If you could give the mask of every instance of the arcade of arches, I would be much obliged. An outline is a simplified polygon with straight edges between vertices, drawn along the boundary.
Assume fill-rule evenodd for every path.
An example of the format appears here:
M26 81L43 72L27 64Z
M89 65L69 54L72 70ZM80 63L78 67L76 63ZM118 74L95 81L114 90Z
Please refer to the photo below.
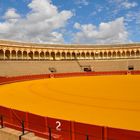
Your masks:
M139 58L140 56L140 45L135 47L113 47L113 46L109 48L93 48L95 47L89 48L81 48L67 47L67 44L65 49L60 47L47 48L31 47L14 46L10 46L10 44L8 45L0 45L0 59L3 60L70 60L79 59L77 60L88 59L110 59L135 58Z

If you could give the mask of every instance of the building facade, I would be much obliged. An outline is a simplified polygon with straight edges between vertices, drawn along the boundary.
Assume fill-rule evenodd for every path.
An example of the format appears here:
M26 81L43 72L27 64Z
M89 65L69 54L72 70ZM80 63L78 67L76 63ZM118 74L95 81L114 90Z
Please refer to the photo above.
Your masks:
M46 44L47 45L42 44L20 43L8 41L0 41L0 59L3 60L72 60L76 59L81 60L95 60L116 59L121 59L140 58L140 44L127 44L107 45L74 45Z

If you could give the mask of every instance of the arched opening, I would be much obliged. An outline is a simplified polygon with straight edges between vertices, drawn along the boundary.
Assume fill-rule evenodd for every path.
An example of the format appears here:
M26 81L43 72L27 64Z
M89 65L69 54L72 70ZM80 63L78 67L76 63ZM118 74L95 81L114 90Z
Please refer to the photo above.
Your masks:
M108 57L111 58L111 52L109 50L108 55Z
M44 59L44 52L42 50L40 53L40 59Z
M76 59L76 55L75 52L72 52L72 57L70 58L75 59Z
M11 53L12 55L12 59L16 59L16 51L14 50L13 49Z
M136 56L139 56L140 55L140 51L138 49L136 52Z
M19 51L17 51L17 55L18 59L22 59L22 53L19 49Z
M130 51L127 51L126 54L127 57L131 56L130 55Z
M99 56L99 52L95 52L95 58L98 58Z
M122 52L122 57L123 57L127 56L125 55L125 51Z
M116 53L115 50L112 54L113 57L116 57Z
M91 52L91 58L94 59L94 52Z
M70 52L67 52L67 59L70 59L71 57L71 56Z
M51 53L47 52L45 54L46 59L50 59L50 54Z
M100 59L101 58L103 57L103 53L101 51L99 54Z
M4 59L4 51L2 50L0 50L0 59Z
M57 52L56 55L56 59L60 59L60 52Z
M86 54L86 58L89 59L90 57L90 53L88 51Z
M83 51L81 54L81 58L84 59L85 59L85 53Z
M132 49L131 54L131 56L135 56L135 53Z
M11 51L7 50L5 52L5 59L10 59L10 52Z
M65 52L62 52L62 59L65 59L66 55Z
M54 60L55 60L55 52L51 52L51 59Z
M39 52L37 51L34 52L34 57L37 58L39 58Z
M27 59L27 51L23 51L23 59Z
M29 59L33 59L33 52L31 51L28 53Z
M80 52L77 52L76 57L78 59L80 59Z
M104 56L106 59L107 55L107 52L104 52Z
M120 51L117 52L117 57L120 57L121 55Z

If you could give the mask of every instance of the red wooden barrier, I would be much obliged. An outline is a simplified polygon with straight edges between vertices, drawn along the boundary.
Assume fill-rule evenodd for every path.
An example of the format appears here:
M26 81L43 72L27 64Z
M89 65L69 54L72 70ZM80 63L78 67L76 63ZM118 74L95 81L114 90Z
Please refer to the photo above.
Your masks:
M39 79L50 78L55 78L70 77L85 76L93 76L108 75L119 75L134 74L140 74L140 71L108 71L104 72L83 72L67 73L58 73L48 74L32 75L21 76L13 77L0 77L0 84L6 84L16 82L31 80Z
M54 140L87 140L88 137L88 140L140 140L140 131L133 131L120 129L105 127L98 126L69 121L51 118L48 118L33 114L29 113L26 113L22 111L14 110L4 107L0 106L0 116L1 114L4 118L3 117L4 123L4 125L18 130L21 130L21 126L20 125L19 120L24 120L26 124L25 126L25 130L28 130L35 133L38 137L39 136L46 138L46 139L49 138L48 128L51 128L51 135L53 139Z
M32 113L27 113L28 121L29 122L25 122L28 124L28 128L25 128L28 130L33 132L38 136L45 138L48 138L49 134L48 135L48 130L46 124L47 126L46 122L46 118L38 115L30 114Z
M72 122L63 120L51 118L47 118L48 127L51 128L52 133L59 134L61 135L64 140L71 140L72 135L71 134L71 123Z
M108 139L111 140L140 140L140 132L133 131L120 129L111 128L107 128L108 130L107 129L108 133Z
M131 71L131 74L138 75L140 74L140 71Z
M4 116L3 117L4 122L6 123L13 124L12 115L12 113L10 109L5 107L0 106L0 115Z
M5 77L0 77L0 84L6 81L8 79Z
M46 131L46 122L45 117L39 116L40 115L36 115L29 113L28 113L27 117L28 115L28 128L32 130L33 130L45 133Z
M75 136L75 140L86 140L87 135L89 139L90 140L103 140L102 127L100 126L91 125L87 124L79 123L75 122L74 124Z
M22 121L24 121L24 124L27 129L28 124L27 126L26 117L26 113L22 111L14 110L16 109L11 109L12 117L12 121L15 129L17 129L21 131L22 129Z
M114 71L108 72L109 71L105 72L82 72L68 73L60 73L54 74L54 76L52 77L59 78L64 77L68 77L83 76L95 76L99 75L97 76L104 75L126 75L127 73L127 71Z

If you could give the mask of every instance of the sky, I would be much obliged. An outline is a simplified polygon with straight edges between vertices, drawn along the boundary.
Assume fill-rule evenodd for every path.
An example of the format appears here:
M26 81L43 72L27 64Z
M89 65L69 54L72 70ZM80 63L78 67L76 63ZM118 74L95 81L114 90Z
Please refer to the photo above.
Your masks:
M127 43L140 42L140 0L0 0L0 39L13 40L18 41L38 43L47 43L72 44L108 44Z

